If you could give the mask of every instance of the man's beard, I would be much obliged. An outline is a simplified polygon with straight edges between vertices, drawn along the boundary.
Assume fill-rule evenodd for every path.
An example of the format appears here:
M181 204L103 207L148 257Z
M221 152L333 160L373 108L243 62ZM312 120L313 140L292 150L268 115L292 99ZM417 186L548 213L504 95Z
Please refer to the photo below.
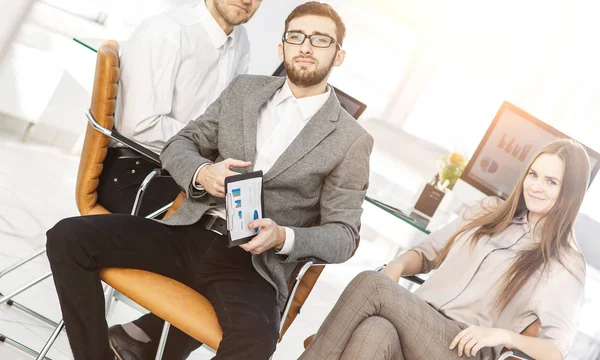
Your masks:
M293 63L297 57L292 59L291 61L284 61L284 66L286 71L286 75L293 84L299 87L304 88L311 87L317 85L323 81L329 74L334 64L335 56L334 56L331 61L329 65L324 68L319 68L318 63L315 59L311 59L315 62L317 69L313 71L305 70L298 69L294 67Z
M237 18L233 16L230 16L226 9L226 5L223 3L219 1L215 1L214 3L217 11L223 19L224 19L230 24L233 26L236 26L247 23L249 19L249 17ZM251 11L248 7L247 12Z

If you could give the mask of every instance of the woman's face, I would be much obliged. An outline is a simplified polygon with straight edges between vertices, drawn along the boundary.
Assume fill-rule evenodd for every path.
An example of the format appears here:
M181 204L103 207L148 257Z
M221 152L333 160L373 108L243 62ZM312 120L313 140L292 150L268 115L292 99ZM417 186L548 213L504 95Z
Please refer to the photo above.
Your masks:
M558 156L554 154L541 154L534 162L529 169L523 185L523 193L526 205L530 213L534 215L542 216L549 212L555 204L560 194L565 169L565 165L562 159Z

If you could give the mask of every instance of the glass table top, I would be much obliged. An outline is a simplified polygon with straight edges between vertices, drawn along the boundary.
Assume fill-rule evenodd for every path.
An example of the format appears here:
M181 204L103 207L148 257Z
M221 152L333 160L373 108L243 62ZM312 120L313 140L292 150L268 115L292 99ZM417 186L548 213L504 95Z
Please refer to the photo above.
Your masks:
M373 205L406 223L420 231L428 235L430 232L427 228L429 221L423 217L411 211L404 211L383 202L368 196L364 197L367 202Z
M103 42L107 41L107 39L88 38L84 38L78 37L79 38L74 38L72 39L73 41L91 51L96 52ZM119 40L118 43L120 48L122 48L126 42L126 40Z
M101 44L104 40L95 39L91 39L73 38L73 41L94 52L97 52L97 49Z

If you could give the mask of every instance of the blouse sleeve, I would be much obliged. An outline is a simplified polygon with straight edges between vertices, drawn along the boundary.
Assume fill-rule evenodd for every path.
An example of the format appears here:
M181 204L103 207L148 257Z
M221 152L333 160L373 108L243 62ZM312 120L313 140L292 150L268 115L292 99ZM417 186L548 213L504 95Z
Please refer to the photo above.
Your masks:
M537 337L551 340L558 347L564 358L567 355L577 333L580 316L580 310L584 300L585 267L585 263L582 258L581 261L574 263L579 265L578 268L571 269L577 276L565 269L562 265L558 264L550 274L544 288L540 290L541 297L538 304L536 314L540 322L540 329ZM567 266L573 266L573 262L566 261Z
M428 236L418 245L409 250L414 251L420 255L422 262L421 269L421 273L427 273L433 270L434 265L440 253L451 237L469 222L478 216L496 206L500 203L500 199L496 197L488 197L476 203L471 207L461 212L458 218L439 230L432 233Z
M415 251L420 255L422 263L420 273L427 273L434 269L434 265L441 251L452 235L460 229L462 221L460 217L459 217L441 229L430 234L419 244L410 249L410 251Z

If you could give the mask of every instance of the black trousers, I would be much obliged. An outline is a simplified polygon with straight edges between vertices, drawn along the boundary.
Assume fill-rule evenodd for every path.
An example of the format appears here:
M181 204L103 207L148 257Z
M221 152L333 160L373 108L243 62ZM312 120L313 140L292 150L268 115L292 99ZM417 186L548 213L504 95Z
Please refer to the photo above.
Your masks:
M131 214L137 192L145 177L158 166L141 157L131 150L122 148L109 148L107 156L103 164L104 166L98 189L98 203L102 205L112 213ZM139 213L140 216L145 216L173 201L181 190L172 178L155 178L151 183L144 196Z
M255 271L251 262L251 255L238 247L227 248L225 238L207 230L198 224L187 226L168 226L145 218L119 214L67 218L62 220L47 232L47 252L56 287L67 332L75 360L112 360L113 356L107 341L107 326L104 313L104 297L98 270L107 267L121 267L147 270L167 276L183 283L203 294L213 305L224 334L215 359L268 359L275 350L279 334L280 315L273 287ZM181 359L200 343L190 343L188 336L184 342L186 346L171 346L164 359Z

